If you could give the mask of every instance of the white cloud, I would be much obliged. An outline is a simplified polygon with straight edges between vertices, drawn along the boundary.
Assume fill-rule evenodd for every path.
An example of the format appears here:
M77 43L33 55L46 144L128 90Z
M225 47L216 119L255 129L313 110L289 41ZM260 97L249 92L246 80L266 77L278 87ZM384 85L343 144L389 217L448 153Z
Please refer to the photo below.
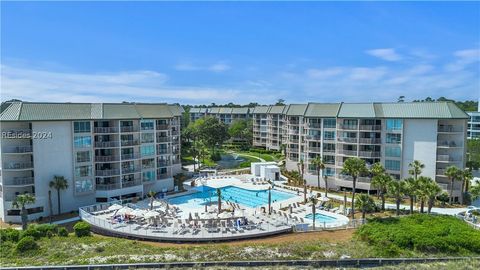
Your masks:
M226 71L231 69L231 66L223 62L219 62L209 65L204 66L200 65L195 65L191 63L187 62L181 62L174 66L174 70L175 69L179 71L208 71L218 73Z
M339 75L344 72L344 69L339 67L331 67L333 68L321 69L308 69L306 72L306 73L310 78L323 79Z
M223 88L168 85L168 75L152 71L132 71L104 74L60 72L20 68L1 65L1 99L6 100L12 98L31 101L109 102L133 101L150 102L190 102L194 103L213 102L224 102L241 98L242 90Z
M354 80L377 80L379 79L387 73L386 68L382 67L369 68L367 67L356 67L351 70L351 73L350 78Z
M380 49L377 49L367 50L366 53L379 58L386 61L398 61L402 59L402 57L392 48L384 48Z
M461 70L465 68L469 65L480 61L480 49L467 49L463 50L459 50L454 52L453 55L456 57L455 61L451 63L446 65L446 69L449 71L456 71Z

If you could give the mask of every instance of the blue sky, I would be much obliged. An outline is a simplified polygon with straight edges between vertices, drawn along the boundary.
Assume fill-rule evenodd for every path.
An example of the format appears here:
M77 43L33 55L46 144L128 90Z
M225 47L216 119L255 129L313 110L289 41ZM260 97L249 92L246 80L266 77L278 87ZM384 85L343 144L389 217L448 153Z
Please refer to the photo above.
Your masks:
M266 105L281 98L290 103L314 101L321 102L355 102L394 101L402 94L409 100L430 96L434 98L443 96L462 100L479 98L480 89L480 2L449 3L445 2L400 3L380 2L330 3L326 2L276 3L233 2L179 3L145 2L79 2L73 3L51 2L38 3L24 2L1 2L1 100L15 98L32 101L108 102L130 101L147 102L179 102L184 104L237 103L259 102Z

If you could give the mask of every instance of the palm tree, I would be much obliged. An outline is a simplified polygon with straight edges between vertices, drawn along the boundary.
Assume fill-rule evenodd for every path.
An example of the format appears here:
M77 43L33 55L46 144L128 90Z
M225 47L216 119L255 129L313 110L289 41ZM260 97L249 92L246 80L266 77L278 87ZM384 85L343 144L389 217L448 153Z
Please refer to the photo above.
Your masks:
M476 184L471 187L470 192L472 199L472 200L476 200L480 198L480 182L478 181L476 181Z
M316 212L316 205L318 202L318 200L316 196L312 196L310 199L310 201L312 204L313 223L313 229L315 229Z
M430 198L430 194L431 190L432 182L436 185L436 184L432 178L424 176L420 176L417 181L417 195L420 200L420 212L424 214L424 208L426 202L427 204ZM435 196L437 195L439 194L435 194Z
M27 228L28 219L28 215L27 211L25 207L26 205L35 203L35 199L34 195L26 193L26 194L17 195L15 199L12 204L13 207L21 209L21 214L22 230L26 230Z
M361 211L362 213L362 219L365 219L365 215L367 211L371 211L375 207L375 203L371 196L370 196L367 194L360 194L356 200L357 206Z
M410 178L405 179L405 193L410 199L410 214L413 214L414 202L414 200L416 195L418 184L416 180L412 177L408 177Z
M156 193L152 190L150 190L147 195L150 199L150 210L153 210L153 204L155 200L155 197Z
M271 187L269 187L268 192L268 208L269 206L268 211L269 216L271 213Z
M409 163L409 174L413 176L414 180L416 181L421 174L423 170L425 167L425 165L418 160L414 160L413 162ZM416 194L414 194L413 199L414 203L416 203Z
M68 188L68 182L63 176L59 176L55 175L52 181L49 182L49 187L57 190L57 200L58 210L58 214L61 214L61 208L60 199L61 201L60 195L60 191Z
M473 174L471 170L469 169L464 169L461 174L462 184L462 192L468 192L470 182L473 178Z
M419 175L420 175L425 167L425 165L419 161L418 160L414 160L413 162L409 164L409 174L413 176L415 180L417 180Z
M400 204L406 191L406 186L404 181L390 181L387 187L387 189L388 195L394 198L396 203L396 215L399 216L400 212Z
M300 179L303 184L304 188L304 203L307 203L307 189L306 180L304 178L304 163L303 159L300 159L300 161L297 165L300 173L301 175L301 179Z
M53 207L52 205L51 190L48 190L48 199L49 215L49 223L52 223Z
M370 169L370 173L374 176L381 175L385 173L386 171L382 164L379 162L377 162L372 165Z
M446 168L445 174L448 178L450 181L450 185L449 190L450 188L449 194L450 196L449 203L452 204L453 194L453 187L455 180L457 180L461 178L462 172L458 167L454 166L450 166Z
M321 156L317 156L316 158L312 160L312 165L314 165L317 173L317 183L319 189L320 187L320 171L324 172L322 171L325 169L325 165L323 161L320 157ZM327 197L327 183L325 178L325 197ZM324 175L326 176L325 173Z
M366 172L367 170L365 161L361 159L356 157L351 157L353 158L348 158L344 163L342 171L342 173L346 174L351 176L353 180L352 185L352 217L354 217L355 207L355 203L356 183L357 179L361 174Z
M222 203L221 198L222 200L221 195L221 189L219 188L217 188L216 191L218 199L218 213L222 212L221 211L221 207Z
M381 208L383 212L384 209L385 211L385 193L387 192L387 188L389 184L393 181L392 177L388 174L384 173L380 173L382 174L376 175L372 178L371 185L376 188L378 189L381 198L382 204Z
M431 179L431 181L425 186L425 190L424 192L427 199L428 204L427 205L427 213L430 214L436 198L442 191L442 189L435 181Z

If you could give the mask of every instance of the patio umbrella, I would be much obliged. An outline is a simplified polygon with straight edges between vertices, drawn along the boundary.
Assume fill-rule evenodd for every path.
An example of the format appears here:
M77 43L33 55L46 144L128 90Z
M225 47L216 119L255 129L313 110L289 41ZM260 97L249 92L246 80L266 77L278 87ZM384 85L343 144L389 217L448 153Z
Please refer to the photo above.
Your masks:
M192 216L191 211L189 214L188 220L191 221L193 219Z
M219 214L218 217L219 218L230 218L232 216L231 213L227 212L223 212Z
M122 208L123 207L119 204L114 204L110 206L109 205L108 210L117 210Z
M156 207L162 206L162 202L156 200L153 202L153 206Z
M132 211L133 210L129 207L125 207L118 209L116 213L117 214L130 214Z
M143 216L146 212L147 214L147 211L142 209L137 209L133 210L130 214L135 216L138 217Z
M160 215L161 214L155 211L149 211L144 214L144 218L147 218L156 217Z

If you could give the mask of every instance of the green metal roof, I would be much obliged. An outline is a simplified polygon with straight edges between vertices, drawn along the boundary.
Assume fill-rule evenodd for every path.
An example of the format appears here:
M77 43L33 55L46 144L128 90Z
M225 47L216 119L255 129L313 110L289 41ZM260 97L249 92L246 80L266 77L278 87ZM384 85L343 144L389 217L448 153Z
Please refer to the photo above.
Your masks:
M309 103L304 116L307 117L336 117L338 113L341 104L339 103L326 104L316 103Z
M248 114L250 110L250 108L248 107L233 107L231 113L234 114Z
M468 115L452 102L415 102L411 103L375 103L374 106L377 118L412 118L435 119L441 119L445 118L450 119L463 119L468 118Z
M49 103L27 102L14 102L8 106L5 106L0 115L0 121L34 121L57 120L118 119L164 118L169 118L175 116L180 116L182 110L176 105L139 103Z
M270 106L269 111L269 113L274 114L280 114L284 113L285 109L286 111L287 106L283 105L277 105L275 106Z
M253 109L253 113L256 114L264 114L268 113L269 107L270 106L257 106Z
M286 113L289 116L302 116L304 115L307 108L307 104L292 104L290 105L289 105L287 110Z
M342 103L339 111L337 117L342 118L374 118L376 117L374 108L373 103Z

